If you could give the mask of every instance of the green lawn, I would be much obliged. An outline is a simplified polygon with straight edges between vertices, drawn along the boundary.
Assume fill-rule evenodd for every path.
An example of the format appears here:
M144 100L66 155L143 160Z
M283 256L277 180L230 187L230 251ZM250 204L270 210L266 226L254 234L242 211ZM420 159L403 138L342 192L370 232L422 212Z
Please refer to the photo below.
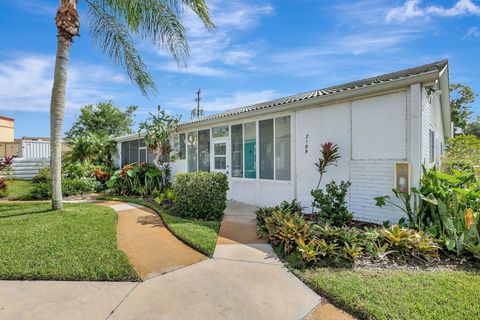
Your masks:
M51 212L49 203L0 203L0 279L88 280L109 280L114 281L139 280L126 255L117 248L116 237L116 227L117 215L113 209L91 204L66 204L64 210Z
M144 200L140 198L121 196L106 196L98 199L124 201L139 204L152 208L158 213L169 230L176 236L187 244L201 252L211 257L213 255L220 226L220 221L204 221L185 219L170 214L156 203Z
M363 319L434 319L438 320L451 319L480 319L480 306L478 302L480 283L480 273L448 270L436 271L402 271L396 270L336 269L321 268L312 270L294 272L314 289L333 303L347 311Z
M32 190L33 185L32 181L17 180L13 180L11 181L7 181L8 195L8 200L30 200L31 188Z

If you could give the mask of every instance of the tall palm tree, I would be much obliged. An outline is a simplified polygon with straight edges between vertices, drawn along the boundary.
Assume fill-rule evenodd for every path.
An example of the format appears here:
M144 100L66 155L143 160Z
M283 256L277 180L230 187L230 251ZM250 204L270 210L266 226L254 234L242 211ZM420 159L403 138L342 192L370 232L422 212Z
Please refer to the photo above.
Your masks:
M134 37L151 41L156 45L161 45L167 48L178 63L185 63L189 53L185 29L181 21L180 15L184 8L189 8L199 17L207 29L215 27L210 19L207 5L205 0L84 0L88 8L88 19L91 35L95 43L101 48L102 52L110 57L116 65L124 69L127 75L139 88L143 95L156 92L156 86L134 45ZM57 49L51 103L50 119L51 133L52 209L57 210L63 207L61 184L61 143L65 103L65 97L70 49L75 37L79 35L80 27L80 20L78 12L78 0L61 0L55 19L58 31Z

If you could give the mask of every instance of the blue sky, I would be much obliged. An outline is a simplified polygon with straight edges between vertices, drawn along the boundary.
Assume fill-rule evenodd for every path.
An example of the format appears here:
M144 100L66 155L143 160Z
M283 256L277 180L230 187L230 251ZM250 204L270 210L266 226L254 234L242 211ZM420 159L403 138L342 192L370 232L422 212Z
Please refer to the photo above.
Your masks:
M71 54L65 122L65 130L69 128L81 105L112 99L118 106L139 105L135 120L141 120L158 105L187 119L194 104L194 94L200 87L203 92L202 105L207 114L345 82L448 58L450 62L450 82L471 85L475 92L480 93L480 1L467 0L453 1L392 1L370 0L357 1L257 0L207 0L216 29L213 33L204 30L198 20L188 10L183 15L188 30L191 53L187 68L179 68L165 51L146 42L138 41L137 45L158 87L157 95L148 99L105 57L92 45L86 21L82 20L81 37L75 40ZM16 136L49 136L49 107L56 42L56 31L53 19L58 0L0 0L0 115L16 118ZM86 18L86 4L80 0L80 16ZM480 114L480 97L474 106L475 113Z

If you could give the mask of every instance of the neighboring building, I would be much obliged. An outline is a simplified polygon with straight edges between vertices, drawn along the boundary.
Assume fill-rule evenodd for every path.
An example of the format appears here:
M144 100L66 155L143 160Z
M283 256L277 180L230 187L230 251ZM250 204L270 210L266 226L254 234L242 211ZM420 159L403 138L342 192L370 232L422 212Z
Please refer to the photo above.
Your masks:
M14 139L13 142L0 143L0 157L11 156L19 158L38 159L44 159L50 157L50 137L27 137L25 136L20 139ZM66 152L72 150L66 142L62 142L62 152Z
M0 143L9 142L13 142L14 140L14 120L15 119L2 116L0 116Z
M452 136L449 101L448 61L444 60L434 63L332 87L313 91L240 108L185 122L180 125L173 145L180 158L173 165L173 172L212 171L224 172L228 175L230 188L228 197L237 201L259 205L275 205L284 200L298 199L306 206L311 206L310 190L316 187L319 175L314 165L320 156L321 143L330 142L338 144L341 155L338 166L329 168L322 182L322 187L333 179L339 182L343 180L352 182L348 198L349 207L357 220L380 222L387 220L396 221L403 216L403 212L393 207L379 208L375 206L374 197L390 194L393 187L407 190L420 182L422 164L429 166L439 162L446 139ZM117 138L119 152L118 165L140 161L150 161L154 156L148 153L142 141L137 134Z

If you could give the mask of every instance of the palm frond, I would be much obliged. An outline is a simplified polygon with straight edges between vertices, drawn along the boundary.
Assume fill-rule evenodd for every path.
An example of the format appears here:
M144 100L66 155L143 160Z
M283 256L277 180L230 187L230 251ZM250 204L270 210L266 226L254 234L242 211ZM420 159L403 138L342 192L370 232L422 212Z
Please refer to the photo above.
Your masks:
M156 88L155 84L149 74L146 66L143 62L140 55L136 49L131 35L127 26L116 16L109 13L95 1L87 1L90 6L89 18L90 32L94 42L99 45L104 54L107 54L114 62L118 66L122 67L128 76L139 88L144 95L148 95L149 92L155 92Z
M189 7L201 20L208 29L215 27L209 17L208 8L204 0L91 0L110 14L116 17L127 25L134 35L138 36L143 39L149 39L155 44L165 46L173 56L177 64L186 64L186 59L189 55L189 51L186 32L185 28L181 22L180 15L184 7Z

